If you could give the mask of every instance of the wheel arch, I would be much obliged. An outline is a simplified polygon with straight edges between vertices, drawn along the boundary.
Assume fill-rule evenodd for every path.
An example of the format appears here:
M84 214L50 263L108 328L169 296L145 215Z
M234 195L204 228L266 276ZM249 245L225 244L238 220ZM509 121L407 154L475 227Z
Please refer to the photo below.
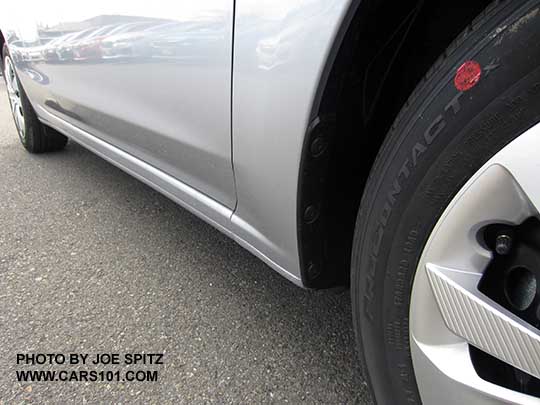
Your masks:
M299 257L303 284L311 288L325 288L348 283L354 224L366 181L381 144L399 111L417 84L448 46L492 1L471 2L467 0L456 0L451 3L443 1L408 0L397 3L390 0L353 0L335 36L334 43L329 53L314 96L308 128L304 139L298 179L297 220Z

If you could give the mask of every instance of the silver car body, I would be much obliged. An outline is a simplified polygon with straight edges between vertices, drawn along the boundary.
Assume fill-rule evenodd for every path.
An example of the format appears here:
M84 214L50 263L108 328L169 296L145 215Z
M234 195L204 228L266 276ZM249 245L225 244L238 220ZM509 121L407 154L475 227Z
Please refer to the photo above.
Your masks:
M3 15L11 18L0 21L0 28L5 36L20 79L40 119L182 205L230 236L294 283L302 285L298 251L297 220L298 179L303 142L323 71L335 37L349 7L350 0L279 0L265 1L203 0L196 2L164 2L159 5L129 1L95 1L75 4L62 0L31 1L22 9L17 5L3 5ZM85 57L74 58L77 45L90 43L84 37L99 38ZM177 30L148 29L176 22ZM119 29L102 29L115 24ZM86 32L80 38L75 32Z

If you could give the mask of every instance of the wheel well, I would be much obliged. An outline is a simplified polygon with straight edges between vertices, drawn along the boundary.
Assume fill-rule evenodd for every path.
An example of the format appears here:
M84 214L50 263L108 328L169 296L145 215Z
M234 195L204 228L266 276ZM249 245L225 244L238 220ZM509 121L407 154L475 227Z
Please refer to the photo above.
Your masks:
M338 34L316 95L303 150L298 187L298 239L303 280L306 287L321 288L348 283L352 242L356 217L365 184L372 165L385 136L402 106L424 75L450 44L492 1L455 0L451 2L440 0L406 0L398 2L391 0L360 0L353 1L343 27Z

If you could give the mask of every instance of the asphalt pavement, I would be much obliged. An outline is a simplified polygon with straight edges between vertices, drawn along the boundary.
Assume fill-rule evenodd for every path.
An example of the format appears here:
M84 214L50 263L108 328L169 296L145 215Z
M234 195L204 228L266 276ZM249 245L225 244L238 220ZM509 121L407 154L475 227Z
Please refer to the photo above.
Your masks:
M64 151L45 155L31 155L20 146L10 113L3 81L0 77L0 404L55 403L307 403L312 404L369 403L355 348L350 312L349 291L305 291L291 284L249 253L210 226L145 185L71 141ZM34 365L17 362L17 353L85 353L92 357L99 353L163 353L163 365ZM94 371L120 371L122 378L128 370L158 370L157 382L82 381L20 382L15 374L21 370Z

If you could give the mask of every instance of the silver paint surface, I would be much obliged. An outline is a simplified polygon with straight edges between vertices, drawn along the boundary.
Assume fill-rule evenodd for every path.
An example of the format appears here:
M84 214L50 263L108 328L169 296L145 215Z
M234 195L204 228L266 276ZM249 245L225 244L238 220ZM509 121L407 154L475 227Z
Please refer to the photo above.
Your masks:
M227 0L204 0L192 5L180 2L163 7L148 5L145 11L132 2L102 2L95 6L74 6L58 7L66 16L50 16L48 21L37 21L34 32L17 29L15 38L9 39L10 49L24 86L33 102L53 114L207 194L229 208L233 208L236 201L230 155L231 144L230 121L230 93L233 2Z
M63 0L53 0L46 3L32 1L23 8L15 4L5 6L0 26L7 40L21 80L41 120L51 125L183 205L233 238L294 283L301 285L297 240L296 217L298 173L303 142L313 101L326 59L350 0L288 0L266 1L244 0L211 0L158 3L98 0L77 4Z
M238 208L233 219L235 231L248 241L264 240L262 250L273 257L283 268L294 269L295 273L299 278L297 235L297 194L299 166L304 138L315 93L326 59L341 21L349 5L349 1L338 0L268 1L247 0L237 2L236 21L233 94L233 152L238 198Z

